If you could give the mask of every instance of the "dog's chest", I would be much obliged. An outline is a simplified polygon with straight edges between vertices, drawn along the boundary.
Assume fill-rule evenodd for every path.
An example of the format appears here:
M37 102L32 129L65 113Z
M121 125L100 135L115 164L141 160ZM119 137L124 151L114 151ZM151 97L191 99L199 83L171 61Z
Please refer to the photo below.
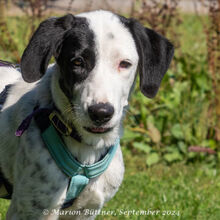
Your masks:
M63 173L51 156L37 135L35 140L28 140L33 143L31 148L29 147L23 151L21 151L19 155L22 166L18 165L21 173L24 168L23 160L32 160L31 164L26 163L25 166L27 178L29 178L29 183L21 183L25 185L26 189L33 186L36 186L36 197L40 191L42 196L45 197L45 201L50 204L51 207L61 206L66 198L66 194L69 184L70 178ZM120 147L118 147L115 156L104 173L97 177L90 179L88 184L75 200L71 208L69 209L75 210L93 207L98 209L106 202L114 196L118 189L123 179L124 168L122 155ZM74 156L82 163L93 163L100 159L100 155L106 151L99 150L95 151L91 149L82 149L83 146L78 146L70 141L72 145L67 145L72 150ZM31 131L27 131L28 135L23 137L32 137L35 135L31 135Z
M90 180L89 183L79 196L75 201L73 204L73 206L68 209L74 210L93 209L97 209L97 210L101 208L105 202L109 201L115 194L117 192L120 185L123 179L124 171L124 167L122 155L120 147L119 147L114 158L113 159L111 163L107 169L103 174L96 178Z
M91 194L91 198L95 198L98 196L92 195L97 193L101 196L101 200L104 202L108 201L115 193L118 189L120 184L121 184L123 178L124 168L123 159L120 146L119 146L114 157L105 172L96 178L92 179L91 178L88 185L84 190L87 195ZM90 146L83 146L83 144L78 143L74 141L70 138L64 138L65 142L72 154L80 163L88 165L94 164L98 162L98 160L100 164L100 159L105 155L108 150L109 149L102 148L104 149L95 149ZM81 200L81 198L84 198L83 193L80 194L83 194L79 196L79 200Z

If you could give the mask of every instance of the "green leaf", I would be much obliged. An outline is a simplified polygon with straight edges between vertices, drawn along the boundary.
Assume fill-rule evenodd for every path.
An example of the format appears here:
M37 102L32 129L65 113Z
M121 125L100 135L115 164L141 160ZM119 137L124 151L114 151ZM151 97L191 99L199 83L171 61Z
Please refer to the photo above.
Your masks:
M197 79L195 79L197 84L201 89L208 90L209 88L207 80L207 77L205 75L201 75L200 73L200 75L195 78Z
M147 118L147 123L152 123L153 125L155 120L153 116L154 115L149 115Z
M133 132L127 129L125 129L123 137L123 140L132 140L137 138L141 136L141 134L136 132Z
M167 153L171 153L178 152L178 149L176 145L172 145L165 148L165 149Z
M220 152L219 153L218 151L217 156L220 161Z
M183 131L185 141L190 142L192 142L193 136L192 132L192 128L191 128L190 124L185 124L181 125L182 127L182 133Z
M183 139L184 137L184 135L181 127L180 124L175 124L171 129L171 133L175 138L179 139Z
M184 142L180 141L179 143L178 141L178 146L181 152L185 154L187 154L187 146Z
M216 149L216 145L217 145L215 140L211 139L207 139L209 140L204 140L201 145L201 146L206 147L210 147L212 149Z
M169 162L171 162L181 160L183 159L181 154L177 152L173 152L175 153L169 153L164 155L164 159Z
M188 155L189 158L192 159L196 157L198 155L194 152L189 152Z
M148 113L148 111L145 105L141 104L140 108L141 118L143 122L146 118Z
M146 162L149 167L159 162L159 155L156 153L152 153L148 155L147 158Z
M148 145L144 143L134 142L133 145L135 148L146 153L150 153L151 151L151 147Z

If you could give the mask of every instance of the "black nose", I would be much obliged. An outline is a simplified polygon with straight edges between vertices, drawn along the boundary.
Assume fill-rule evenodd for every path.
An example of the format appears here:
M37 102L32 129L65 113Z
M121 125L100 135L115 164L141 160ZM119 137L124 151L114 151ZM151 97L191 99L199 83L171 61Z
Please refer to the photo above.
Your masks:
M104 124L105 123L109 121L112 117L114 113L114 108L111 104L107 103L97 103L99 104L95 104L88 107L88 112L91 119L93 121L98 125Z

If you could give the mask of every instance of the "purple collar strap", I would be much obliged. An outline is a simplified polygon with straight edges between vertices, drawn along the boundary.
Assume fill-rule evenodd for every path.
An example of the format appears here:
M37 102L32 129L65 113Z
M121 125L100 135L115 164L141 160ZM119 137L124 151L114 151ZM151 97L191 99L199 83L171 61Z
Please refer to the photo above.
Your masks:
M20 67L18 66L20 65L16 64L6 61L0 60L0 67L10 67L15 68Z
M22 136L22 135L28 128L31 122L32 118L39 114L43 112L47 112L50 113L51 111L50 109L44 108L36 108L32 113L25 118L19 126L15 133L16 136L18 137Z

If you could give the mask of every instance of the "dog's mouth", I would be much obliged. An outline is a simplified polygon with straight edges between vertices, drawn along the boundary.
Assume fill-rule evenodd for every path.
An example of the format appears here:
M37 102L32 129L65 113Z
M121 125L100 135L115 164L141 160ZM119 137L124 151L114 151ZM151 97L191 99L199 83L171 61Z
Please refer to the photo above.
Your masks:
M109 128L99 127L84 127L84 129L91 133L102 134L102 133L106 133L112 130L114 128L110 127L111 128L107 127Z

